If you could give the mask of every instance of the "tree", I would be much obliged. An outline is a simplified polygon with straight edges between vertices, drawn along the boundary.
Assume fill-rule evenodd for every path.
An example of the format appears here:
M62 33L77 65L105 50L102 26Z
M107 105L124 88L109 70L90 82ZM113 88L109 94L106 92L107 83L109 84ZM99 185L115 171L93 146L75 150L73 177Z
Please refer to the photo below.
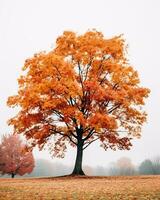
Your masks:
M152 161L149 159L144 160L140 165L139 168L139 173L142 174L148 174L149 175L154 174L154 169Z
M130 140L135 137L140 137L142 124L146 121L146 113L141 109L144 104L144 99L149 95L149 89L140 87L138 74L128 62L126 58L125 42L122 36L117 36L110 39L105 39L102 33L93 30L87 32L83 35L78 35L73 32L65 31L62 36L58 37L55 48L49 52L41 52L26 60L23 67L24 73L18 80L19 86L18 94L8 98L8 106L19 106L20 110L18 114L13 118L9 120L9 125L14 125L14 132L20 134L24 134L28 140L32 141L30 146L38 145L41 150L45 145L49 144L54 156L63 157L67 147L67 143L77 148L77 155L74 169L72 174L79 174L83 175L82 164L83 150L96 140L100 141L102 147L106 150L109 148L114 149L129 150L132 145ZM48 142L53 140L55 142Z
M16 174L21 175L21 176L27 173L31 173L34 167L34 159L32 153L33 152L27 152L26 150L27 146L22 143L22 142L17 135L9 135L7 136L3 136L1 145L0 146L0 172L2 175L7 174L11 175L11 176L13 179Z
M130 159L126 157L124 157L120 158L117 162L117 166L120 174L123 175L134 175L135 173L135 168L131 160L132 159Z
M154 174L160 174L160 156L158 156L154 158L153 157L152 162Z
M3 161L2 163L2 157L3 159L2 155L3 157L2 152L2 148L0 144L0 175L2 172L2 168L4 165Z
M142 174L155 175L160 174L160 157L158 156L154 158L150 160L151 159L147 159L142 162L139 167L139 173Z
M120 158L119 161L118 159L116 163L112 163L112 165L109 170L109 174L112 175L134 175L135 173L135 167L129 158L125 157Z

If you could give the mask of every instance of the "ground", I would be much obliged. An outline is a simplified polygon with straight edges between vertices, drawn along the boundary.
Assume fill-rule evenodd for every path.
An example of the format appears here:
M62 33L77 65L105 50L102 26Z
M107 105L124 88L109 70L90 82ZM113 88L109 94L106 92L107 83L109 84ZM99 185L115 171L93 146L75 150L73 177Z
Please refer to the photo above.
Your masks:
M8 179L0 179L0 200L53 200L115 200L160 200L160 176L134 176L132 177L71 177L49 178L38 178Z

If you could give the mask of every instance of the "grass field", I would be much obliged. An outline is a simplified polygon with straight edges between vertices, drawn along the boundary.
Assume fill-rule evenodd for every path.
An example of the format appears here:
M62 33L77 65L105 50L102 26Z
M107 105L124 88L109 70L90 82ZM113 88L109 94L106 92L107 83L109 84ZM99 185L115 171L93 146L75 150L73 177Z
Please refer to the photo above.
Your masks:
M140 200L144 199L151 200L160 200L160 176L136 176L134 177L72 177L50 178L45 178L7 179L0 179L0 200L17 200L21 199L26 200L83 200L118 200L124 199L129 200Z

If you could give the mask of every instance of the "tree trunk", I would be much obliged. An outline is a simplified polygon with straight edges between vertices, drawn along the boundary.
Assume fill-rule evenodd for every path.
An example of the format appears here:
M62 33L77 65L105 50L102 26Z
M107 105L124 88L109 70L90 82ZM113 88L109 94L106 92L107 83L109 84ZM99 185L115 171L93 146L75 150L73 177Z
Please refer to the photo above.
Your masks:
M11 175L11 178L14 178L15 174L13 172Z
M72 175L85 175L82 169L82 165L83 151L83 144L82 140L78 142L77 147L77 151L76 160L73 172L72 171Z

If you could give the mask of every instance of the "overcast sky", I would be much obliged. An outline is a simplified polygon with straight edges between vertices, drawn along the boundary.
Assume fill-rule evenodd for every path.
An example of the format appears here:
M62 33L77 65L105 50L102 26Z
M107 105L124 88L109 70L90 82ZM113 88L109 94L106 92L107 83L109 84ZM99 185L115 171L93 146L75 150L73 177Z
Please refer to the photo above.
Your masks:
M7 126L6 121L15 114L14 110L6 106L7 97L16 93L17 89L17 79L19 76L25 59L32 56L34 53L54 47L55 41L58 35L62 34L64 30L71 30L79 33L83 33L89 29L95 28L103 33L106 37L111 37L123 33L126 40L129 45L128 49L130 62L139 73L141 81L141 85L150 88L151 92L150 96L146 102L145 109L148 114L148 122L144 125L141 139L135 140L132 150L128 151L118 151L114 152L110 150L106 152L100 147L98 143L92 144L84 153L84 164L93 166L97 165L101 165L105 166L121 157L125 156L129 157L137 164L146 158L160 155L160 65L160 0L69 0L0 0L0 66L1 70L0 75L0 135L13 131ZM69 148L65 158L60 162L70 165L74 163L75 155L75 151L71 148ZM35 149L34 154L36 158L44 158L51 159L48 152L39 152Z

